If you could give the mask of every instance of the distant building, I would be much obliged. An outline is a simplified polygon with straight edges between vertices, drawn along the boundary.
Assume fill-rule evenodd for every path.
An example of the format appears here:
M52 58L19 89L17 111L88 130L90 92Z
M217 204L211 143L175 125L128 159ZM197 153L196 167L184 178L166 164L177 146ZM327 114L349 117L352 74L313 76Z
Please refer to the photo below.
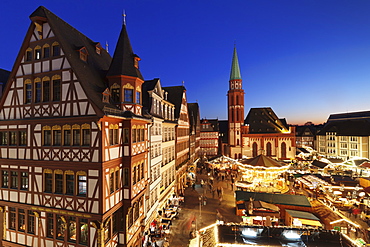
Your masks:
M339 157L345 160L357 157L370 158L370 111L364 111L362 112L358 112L335 114L330 115L327 122L322 129L317 135L317 150L319 154L328 157Z
M279 119L270 107L258 108L252 108L244 120L244 91L242 87L242 81L236 48L234 48L229 84L229 89L227 94L228 100L228 145L224 153L235 159L240 159L246 157L254 157L261 154L283 160L294 158L296 145L295 127L288 126L285 119Z
M201 122L201 130L200 151L202 155L208 157L208 158L216 156L219 154L220 146L220 138L219 125L219 121L216 119L202 119Z

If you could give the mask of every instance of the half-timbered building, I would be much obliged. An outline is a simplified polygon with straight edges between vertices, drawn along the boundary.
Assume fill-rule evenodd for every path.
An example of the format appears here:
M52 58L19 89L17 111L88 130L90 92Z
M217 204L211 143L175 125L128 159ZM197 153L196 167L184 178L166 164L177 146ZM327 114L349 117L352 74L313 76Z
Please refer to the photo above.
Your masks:
M175 129L176 123L174 120L174 112L175 108L174 104L168 101L167 98L168 92L162 89L160 80L157 77L156 79L145 81L142 88L143 90L143 103L145 114L148 114L152 121L149 129L150 151L150 157L148 158L149 166L148 181L149 185L146 195L145 205L146 211L145 225L148 229L150 223L154 220L166 205L169 199L173 197L174 193L175 179Z
M30 16L31 22L0 102L0 232L3 246L137 246L141 240L142 223L144 219L144 196L146 192L148 177L148 147L147 130L151 120L142 116L142 102L141 87L144 81L139 69L139 57L134 54L124 24L121 32L113 58L98 43L91 40L41 5Z
M176 188L175 190L176 194L184 194L184 187L186 183L186 174L190 157L189 154L190 143L189 138L189 131L190 127L187 102L186 91L185 86L174 86L172 87L164 87L163 89L168 92L167 100L174 104L175 108L174 117L176 122L176 126L175 133L176 131L175 142L175 149L176 157L175 155L176 169Z
M188 103L189 125L190 123L189 130L189 142L190 140L189 146L190 144L189 151L189 164L195 167L199 160L200 156L200 132L201 128L200 119L200 111L198 103Z

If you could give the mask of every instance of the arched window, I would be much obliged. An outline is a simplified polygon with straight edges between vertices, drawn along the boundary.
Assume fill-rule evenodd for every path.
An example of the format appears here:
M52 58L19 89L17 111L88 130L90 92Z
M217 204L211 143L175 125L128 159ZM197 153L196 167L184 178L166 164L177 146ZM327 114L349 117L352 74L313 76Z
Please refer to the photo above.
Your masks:
M43 126L43 145L46 146L50 146L51 144L51 127L49 126Z
M270 142L268 142L266 146L266 155L268 156L272 156L272 146Z
M50 78L46 76L44 78L43 76L42 83L42 100L43 102L47 102L50 101Z
M255 157L257 156L258 150L258 146L256 142L255 141L252 145L252 156Z
M60 101L61 99L61 77L58 75L54 75L52 78L52 89L53 101Z
M63 125L63 131L62 129L63 139L63 146L70 146L71 144L71 126L69 125Z
M50 46L49 44L45 44L43 47L43 58L49 58L50 56Z
M26 63L27 61L31 61L32 59L32 54L33 56L32 51L32 49L30 48L29 47L26 51L25 58Z
M36 60L40 60L41 58L41 47L40 46L36 46L34 50L34 59Z
M286 144L284 141L281 145L281 158L286 158Z
M56 125L52 127L52 134L53 142L53 146L60 146L61 144L62 135L61 126L57 125Z
M234 159L237 159L238 155L236 152L234 155Z

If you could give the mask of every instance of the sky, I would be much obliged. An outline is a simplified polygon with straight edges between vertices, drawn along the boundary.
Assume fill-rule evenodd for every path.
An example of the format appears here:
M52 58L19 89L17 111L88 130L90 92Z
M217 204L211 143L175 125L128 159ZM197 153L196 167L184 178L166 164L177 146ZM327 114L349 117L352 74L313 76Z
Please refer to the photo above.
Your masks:
M310 121L316 124L324 123L330 114L370 110L370 1L366 0L178 0L108 0L104 1L88 0L11 0L0 0L0 45L3 49L0 55L0 68L11 70L30 23L29 15L41 4L91 39L102 44L108 43L109 54L113 55L115 47L122 24L122 12L126 12L126 26L134 52L141 57L140 70L146 80L160 78L162 86L175 86L184 84L187 90L187 99L189 103L198 102L202 118L227 120L227 93L234 45L236 45L245 94L245 116L253 107L271 107L279 118L285 118L289 124L303 124Z

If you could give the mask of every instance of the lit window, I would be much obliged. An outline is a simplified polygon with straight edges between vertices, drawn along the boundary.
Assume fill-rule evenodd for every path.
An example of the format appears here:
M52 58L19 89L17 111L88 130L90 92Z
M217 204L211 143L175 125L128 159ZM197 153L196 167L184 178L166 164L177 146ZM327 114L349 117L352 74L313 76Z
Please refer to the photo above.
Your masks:
M69 217L68 224L68 240L71 241L76 241L76 227L77 229L76 218L74 217Z
M40 60L41 58L41 47L39 46L37 46L34 51L35 56L35 60Z
M21 172L21 190L28 190L29 184L29 176L28 172Z
M47 222L46 226L47 230L46 228L47 237L52 238L53 238L54 234L54 219L53 214L49 213L47 213Z
M25 131L19 131L19 145L22 146L26 146L27 144L27 132Z
M80 244L84 244L86 245L88 241L88 223L87 219L80 219L79 226L79 230L80 228L79 233L80 237L79 240Z
M0 145L7 145L8 143L8 132L6 131L1 131L0 134Z
M9 184L9 173L8 171L4 171L4 169L1 173L2 177L2 187L4 188L8 188Z
M24 209L18 209L18 230L22 232L24 232L26 229L25 212Z
M9 229L11 229L15 230L16 228L16 208L12 207L9 207Z
M66 221L64 217L64 216L57 215L57 236L55 236L59 239L64 239L66 228Z
M78 195L83 196L85 196L87 192L87 179L86 174L80 174L82 175L78 175Z
M18 172L14 171L12 171L11 174L11 179L10 188L15 189L19 188L18 187Z

